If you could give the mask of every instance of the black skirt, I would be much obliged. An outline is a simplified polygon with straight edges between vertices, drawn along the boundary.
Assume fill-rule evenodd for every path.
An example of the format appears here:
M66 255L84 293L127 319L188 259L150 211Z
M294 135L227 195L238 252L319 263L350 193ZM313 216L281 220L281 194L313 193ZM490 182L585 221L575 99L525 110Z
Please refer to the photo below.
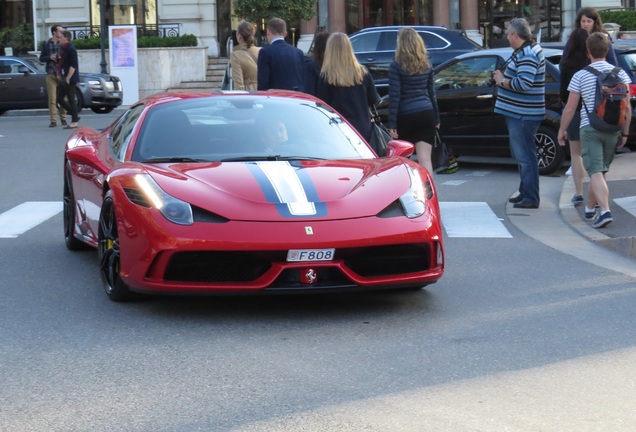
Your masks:
M435 131L436 121L433 109L409 114L398 116L397 123L398 139L408 141L414 144L420 141L423 141L432 145L434 144Z

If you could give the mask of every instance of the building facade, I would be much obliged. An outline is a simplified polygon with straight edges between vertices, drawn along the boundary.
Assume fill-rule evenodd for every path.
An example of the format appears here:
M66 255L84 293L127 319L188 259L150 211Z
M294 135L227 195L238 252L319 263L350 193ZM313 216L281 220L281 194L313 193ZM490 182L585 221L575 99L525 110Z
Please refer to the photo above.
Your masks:
M316 17L307 22L291 23L296 28L292 39L302 48L307 49L316 30L320 28L351 33L363 28L381 25L437 25L465 30L473 40L490 47L508 45L503 33L506 22L515 17L525 16L542 41L558 40L565 34L564 30L571 29L576 11L583 6L592 6L599 10L622 7L622 1L631 3L624 6L633 6L634 0L316 0ZM34 41L37 45L50 36L49 27L53 24L60 24L73 30L76 37L82 38L98 34L103 20L104 25L133 24L140 28L140 34L166 36L182 34L192 34L198 37L200 45L208 47L209 56L227 56L226 44L238 20L232 16L232 0L102 0L68 0L0 0L0 27L17 26L26 23L34 23ZM265 23L256 23L262 28Z

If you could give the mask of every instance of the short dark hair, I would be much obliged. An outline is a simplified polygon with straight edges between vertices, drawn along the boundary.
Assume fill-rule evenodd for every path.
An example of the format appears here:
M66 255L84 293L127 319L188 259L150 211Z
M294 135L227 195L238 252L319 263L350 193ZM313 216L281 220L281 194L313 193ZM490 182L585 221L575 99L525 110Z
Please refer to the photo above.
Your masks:
M72 38L71 32L68 30L64 30L62 33L62 35L70 41Z
M600 32L594 32L587 38L586 45L591 57L596 59L605 58L608 52L610 43L608 35L604 33Z
M59 27L62 27L60 26L61 25L55 24L51 26L50 30L52 35L57 31Z
M286 23L283 19L279 18L272 18L267 24L267 30L268 30L273 34L282 36L286 35L287 32Z

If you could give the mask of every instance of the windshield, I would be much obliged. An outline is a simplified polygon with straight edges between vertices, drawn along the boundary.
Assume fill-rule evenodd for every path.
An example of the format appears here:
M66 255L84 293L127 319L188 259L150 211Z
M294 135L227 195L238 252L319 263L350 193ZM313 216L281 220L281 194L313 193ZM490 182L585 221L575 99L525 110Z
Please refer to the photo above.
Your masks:
M163 162L172 160L195 161L235 161L299 159L354 159L374 157L373 153L358 135L339 115L322 104L303 99L252 95L244 94L198 98L164 104L150 109L143 120L143 124L136 142L132 160L152 162Z
M46 73L45 65L39 62L39 59L35 58L27 57L19 59L21 60L28 66L33 69L42 72Z

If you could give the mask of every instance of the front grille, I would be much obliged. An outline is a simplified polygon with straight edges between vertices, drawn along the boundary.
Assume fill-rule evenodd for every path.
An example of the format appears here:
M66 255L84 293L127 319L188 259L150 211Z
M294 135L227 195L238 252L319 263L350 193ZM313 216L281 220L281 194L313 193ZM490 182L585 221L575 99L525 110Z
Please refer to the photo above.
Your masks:
M287 251L196 251L177 253L170 259L163 280L197 283L249 283L260 277L268 271L274 262L286 262ZM421 272L430 270L431 252L428 244L382 246L338 249L334 259L342 262L354 272L362 277L378 277ZM319 283L326 285L347 285L351 283L336 267L319 267ZM290 269L280 274L274 284L278 287L296 287L300 286L298 269ZM312 267L312 263L306 263L306 267Z
M346 266L359 275L365 277L377 277L419 272L430 270L431 256L430 248L428 244L409 244L407 245L398 245L380 246L365 248L356 248L337 251L336 257L344 260Z
M198 283L243 283L252 281L263 275L271 266L272 261L284 261L286 256L285 252L256 253L252 252L198 251L200 252L184 252L176 253L169 261L164 278L168 281L178 281Z

